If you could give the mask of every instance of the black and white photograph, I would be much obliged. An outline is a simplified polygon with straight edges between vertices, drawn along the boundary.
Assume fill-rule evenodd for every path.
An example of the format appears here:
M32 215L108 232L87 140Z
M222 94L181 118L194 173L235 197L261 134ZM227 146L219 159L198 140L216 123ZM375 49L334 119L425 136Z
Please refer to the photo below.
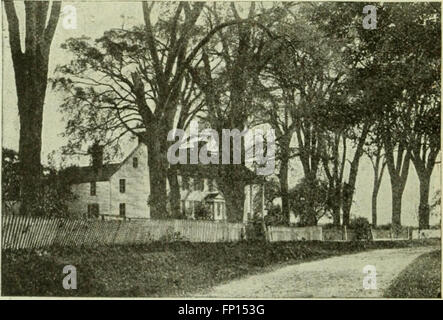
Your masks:
M1 107L1 299L145 298L186 299L441 299L441 2L239 1L124 1L80 0L76 1L2 0ZM258 304L200 307L184 304L174 311L179 316L263 315L267 306Z

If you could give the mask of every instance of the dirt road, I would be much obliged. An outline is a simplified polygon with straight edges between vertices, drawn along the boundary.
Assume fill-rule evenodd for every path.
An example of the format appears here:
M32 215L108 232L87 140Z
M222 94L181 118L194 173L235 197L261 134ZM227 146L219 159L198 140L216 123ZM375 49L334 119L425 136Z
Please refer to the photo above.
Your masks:
M436 249L436 247L419 247L417 248L387 249L362 252L357 254L345 255L321 260L283 267L268 273L256 275L217 286L207 292L195 295L209 297L225 297L286 298L336 297L382 297L384 291L390 283L409 263L422 254ZM363 289L363 280L366 275L362 269L367 265L373 265L376 269L376 283L377 289Z

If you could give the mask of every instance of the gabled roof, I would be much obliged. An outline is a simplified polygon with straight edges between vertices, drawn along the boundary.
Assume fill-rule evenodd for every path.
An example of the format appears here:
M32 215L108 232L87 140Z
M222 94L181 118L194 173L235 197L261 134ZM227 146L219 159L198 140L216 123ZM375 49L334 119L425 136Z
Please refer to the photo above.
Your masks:
M111 177L120 167L120 163L116 163L114 164L104 164L100 169L96 170L91 166L79 167L70 167L63 170L63 174L68 180L72 184L86 183L89 182L108 181Z
M223 196L218 192L208 192L197 190L193 190L195 191L189 191L185 193L181 192L181 200L192 201L198 201L200 202L205 201L209 201L213 200L218 197L219 197L224 200Z
M104 164L99 170L95 170L92 166L75 167L70 167L63 170L63 173L68 180L71 184L75 184L91 182L96 181L109 181L112 175L118 171L123 164L131 158L141 144L139 144L119 163Z
M205 165L203 164L176 164L179 171L182 176L198 177L203 178L215 178L219 176L219 166L210 164ZM240 170L235 172L238 174L237 180L252 184L256 183L258 184L264 182L264 177L256 174L251 170L245 166L240 164L236 165L228 164L226 165L222 165L225 170L231 170L234 166Z
M211 201L217 198L218 197L222 198L224 199L222 195L220 193L216 192L211 192L206 195L204 199L207 201Z

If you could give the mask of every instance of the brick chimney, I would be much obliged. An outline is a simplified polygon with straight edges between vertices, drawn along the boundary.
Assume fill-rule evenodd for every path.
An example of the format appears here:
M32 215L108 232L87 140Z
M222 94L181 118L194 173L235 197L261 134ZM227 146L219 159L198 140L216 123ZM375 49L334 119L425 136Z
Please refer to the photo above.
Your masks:
M98 141L96 141L88 150L91 156L92 164L93 169L97 172L102 169L103 163L103 152L104 146L100 145Z

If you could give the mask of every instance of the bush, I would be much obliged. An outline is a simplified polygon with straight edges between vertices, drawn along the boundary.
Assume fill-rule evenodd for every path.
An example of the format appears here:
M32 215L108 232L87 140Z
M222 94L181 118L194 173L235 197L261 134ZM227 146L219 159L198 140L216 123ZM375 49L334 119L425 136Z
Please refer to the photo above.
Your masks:
M258 214L256 214L249 222L246 227L246 239L256 241L254 240L264 241L266 238L265 232L263 226L263 221L262 217Z
M351 220L350 224L350 228L354 231L355 239L356 240L371 240L372 238L371 230L371 226L367 218L362 217L358 217Z
M289 224L288 217L283 215L282 212L280 205L275 205L271 204L270 209L269 207L268 212L264 219L265 221L266 226L286 226Z
M213 220L213 216L211 211L208 205L204 203L200 202L198 202L195 207L195 219L198 220Z
M160 237L159 242L167 242L165 243L181 241L186 241L186 238L182 236L180 232L174 232L173 228L168 228L166 234Z

